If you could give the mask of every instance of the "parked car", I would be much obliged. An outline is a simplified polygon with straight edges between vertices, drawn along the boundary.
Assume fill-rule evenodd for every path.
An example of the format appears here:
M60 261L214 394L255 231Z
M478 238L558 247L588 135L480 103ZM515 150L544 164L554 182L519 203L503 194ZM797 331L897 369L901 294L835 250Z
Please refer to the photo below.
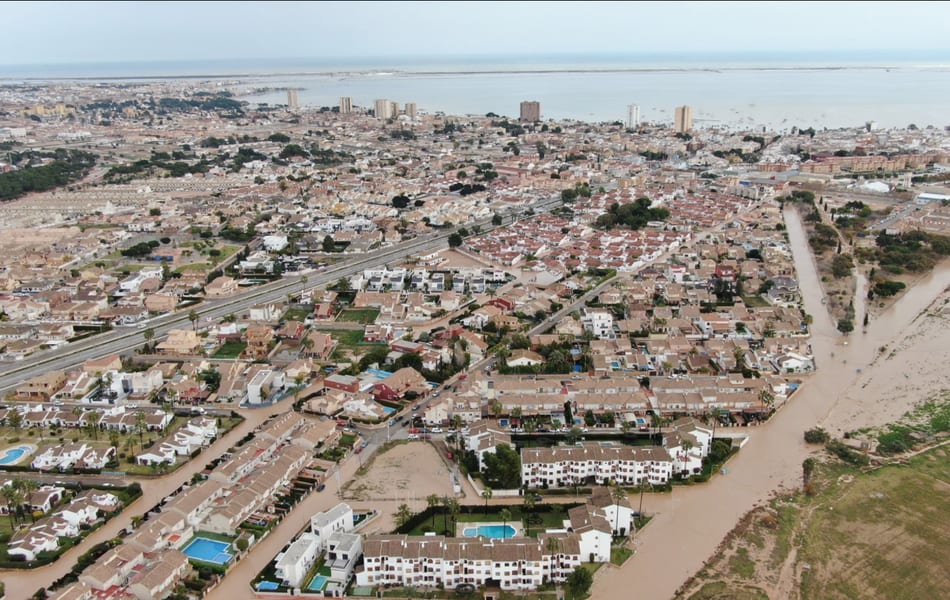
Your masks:
M321 492L325 489L325 485L324 483L320 483L316 489L317 492Z
M438 427L435 427L430 430L430 433L436 434L440 434L443 433L443 429Z

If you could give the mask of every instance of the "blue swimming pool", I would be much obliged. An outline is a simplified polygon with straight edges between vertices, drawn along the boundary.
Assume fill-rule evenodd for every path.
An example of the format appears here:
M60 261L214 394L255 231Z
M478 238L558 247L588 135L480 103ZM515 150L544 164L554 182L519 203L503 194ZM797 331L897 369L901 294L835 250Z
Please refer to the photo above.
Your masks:
M0 460L0 465L6 465L18 461L23 455L29 451L29 447L23 446L17 446L19 447L12 448L5 451L4 456Z
M311 581L307 588L312 591L317 591L322 590L325 585L327 581L327 577L320 575L316 575Z
M265 580L258 583L256 589L259 591L274 591L279 588L279 584L275 582Z
M485 537L491 539L495 539L499 538L504 539L514 537L517 533L514 527L507 525L483 525L478 527L466 528L462 531L465 537Z
M383 406L383 410L386 415L389 415L397 411L395 408Z
M181 550L188 557L206 562L218 564L227 564L233 556L226 550L230 547L230 543L213 540L201 537L197 537Z

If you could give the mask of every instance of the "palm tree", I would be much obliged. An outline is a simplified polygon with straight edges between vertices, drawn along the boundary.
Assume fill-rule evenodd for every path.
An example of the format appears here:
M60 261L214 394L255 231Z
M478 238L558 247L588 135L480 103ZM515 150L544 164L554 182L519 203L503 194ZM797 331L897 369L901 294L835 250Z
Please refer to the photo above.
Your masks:
M448 510L452 499L448 496L442 496L440 500L441 504L443 508L443 532L448 530L447 524L448 518Z
M453 523L453 532L455 531L457 522L457 516L460 511L460 505L459 501L455 498L450 498L447 506L449 514L451 515Z
M616 482L611 490L611 494L615 502L616 513L615 522L615 527L614 529L615 535L620 535L619 523L620 507L620 502L627 498L627 492Z
M11 528L14 528L15 523L14 519L16 508L22 504L23 500L22 493L15 485L11 484L0 489L0 495L2 495L6 502L11 523Z
M552 580L555 579L556 573L556 567L559 566L560 539L554 536L550 536L546 539L545 546L547 551L551 556L551 576Z
M39 484L35 481L27 479L18 479L14 479L13 486L19 490L23 498L22 502L28 502L30 498L31 493L39 488ZM35 524L35 517L32 517L32 509L31 512L31 516Z
M533 511L536 505L533 493L528 493L526 489L523 499L523 505L522 514L523 522L525 525L526 535L530 536L530 520L528 516L528 513Z
M109 435L110 444L114 447L118 448L120 444L120 438L119 434L117 430L110 430Z
M143 331L143 336L145 340L146 346L150 348L150 344L155 335L155 330L152 328L148 328Z
M503 539L507 537L507 522L511 519L512 515L510 510L507 508L505 508L500 511L500 516L502 519L504 524L503 533Z
M488 501L493 497L493 491L490 487L486 487L482 490L481 495L485 500L485 512L487 515L487 509Z
M433 509L438 506L441 500L437 494L431 494L426 498L427 506L431 511L432 523L432 527L434 530L434 517L435 513Z
M199 318L197 311L191 310L188 314L188 319L192 322L193 328L195 332L197 331L196 324Z
M147 419L145 413L141 411L136 413L135 420L135 429L138 433L140 437L140 443L144 451L144 433L147 428Z

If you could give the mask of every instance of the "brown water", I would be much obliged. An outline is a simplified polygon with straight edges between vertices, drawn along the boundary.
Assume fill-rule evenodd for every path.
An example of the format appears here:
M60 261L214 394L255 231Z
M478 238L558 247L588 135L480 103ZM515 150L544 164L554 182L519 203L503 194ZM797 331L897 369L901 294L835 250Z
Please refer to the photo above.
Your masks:
M773 490L782 487L797 487L800 483L802 461L813 451L803 443L802 431L824 421L831 408L859 380L858 368L865 370L873 361L880 345L891 342L950 284L950 266L945 264L923 279L891 308L872 321L865 335L860 329L847 338L838 332L821 302L821 286L799 216L794 210L785 210L785 220L806 309L813 317L811 344L819 369L767 424L746 430L752 435L748 443L729 464L727 475L716 477L707 484L690 487L678 487L670 494L656 495L645 502L645 510L654 511L655 517L634 543L638 553L620 569L600 569L595 577L594 598L608 600L625 600L633 596L644 599L669 599L689 576L697 571L743 514L768 498Z

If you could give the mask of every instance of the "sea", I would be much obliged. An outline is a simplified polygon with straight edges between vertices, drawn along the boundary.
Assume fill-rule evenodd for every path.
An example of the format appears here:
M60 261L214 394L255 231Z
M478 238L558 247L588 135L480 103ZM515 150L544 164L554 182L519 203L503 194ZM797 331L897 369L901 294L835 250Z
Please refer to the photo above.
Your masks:
M371 107L376 99L416 103L419 111L457 116L495 114L517 118L521 100L540 101L542 119L603 122L627 121L628 105L638 104L642 122L672 123L675 106L691 105L696 128L785 131L793 127L827 129L859 127L873 121L879 127L950 127L950 53L803 53L607 55L562 54L558 55L407 57L335 59L265 59L39 65L0 65L0 84L70 80L119 81L187 78L236 91L238 97L253 104L286 105L288 89L296 89L301 107L334 107L341 96L351 97L354 106Z

